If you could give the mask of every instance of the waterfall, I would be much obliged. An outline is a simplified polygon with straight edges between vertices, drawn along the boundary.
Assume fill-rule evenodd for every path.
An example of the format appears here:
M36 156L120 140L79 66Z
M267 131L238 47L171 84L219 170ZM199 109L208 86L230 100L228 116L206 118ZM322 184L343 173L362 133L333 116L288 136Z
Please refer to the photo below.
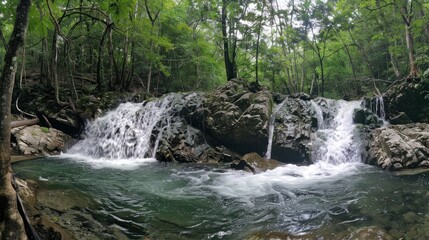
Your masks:
M328 104L329 108L328 111L337 113L332 120L324 120L322 125L329 126L323 129L319 129L316 133L316 138L313 142L313 160L316 162L322 162L336 165L349 162L360 162L360 148L356 142L354 134L355 127L352 118L354 109L359 108L361 101L353 101L349 102L342 100L335 101L331 100L331 104Z
M288 99L286 96L286 99L281 102L280 104L276 105L270 117L269 125L268 138L268 142L267 149L266 153L264 157L266 159L271 159L272 145L274 133L275 123L276 115L279 110L280 109L281 109Z
M380 118L384 120L385 118L385 114L384 101L382 96L377 96L375 97L376 103L376 113Z
M137 103L123 103L114 110L88 124L86 128L86 137L71 148L68 152L70 154L78 154L83 156L92 158L115 159L131 159L154 158L157 149L158 143L165 129L169 127L171 115L173 114L172 108L178 96L172 94L151 102Z
M318 129L325 129L324 122L323 112L321 108L315 101L311 100L310 102L312 107L315 112L315 117L316 115L318 125Z

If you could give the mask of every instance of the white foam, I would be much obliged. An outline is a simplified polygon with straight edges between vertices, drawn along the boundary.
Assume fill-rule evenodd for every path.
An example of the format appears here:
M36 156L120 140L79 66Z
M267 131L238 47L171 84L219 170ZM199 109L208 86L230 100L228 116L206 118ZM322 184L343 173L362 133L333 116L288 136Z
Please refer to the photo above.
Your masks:
M80 154L63 154L59 157L72 160L77 162L89 164L92 167L96 169L109 168L125 170L134 170L140 167L158 161L154 158L130 158L116 159L100 158L96 158Z
M293 192L315 186L320 183L325 182L330 182L359 173L362 163L343 163L335 165L327 162L318 162L308 166L298 166L291 164L283 166L258 174L251 174L246 172L230 170L224 173L208 171L186 171L173 173L171 177L182 179L188 181L187 187L175 190L175 194L186 196L205 196L210 192L215 196L219 195L228 198L233 198L246 204L253 205L253 198L266 196L270 194L275 194L282 197L295 198L296 194Z

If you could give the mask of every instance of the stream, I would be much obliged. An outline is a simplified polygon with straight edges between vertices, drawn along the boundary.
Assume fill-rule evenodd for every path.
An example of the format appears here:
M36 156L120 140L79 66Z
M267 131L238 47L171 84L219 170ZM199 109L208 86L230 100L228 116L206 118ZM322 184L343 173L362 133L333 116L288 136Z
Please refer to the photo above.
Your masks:
M351 118L353 110L360 102L328 101L334 117L324 122L320 121L317 136L313 143L313 165L299 166L289 164L255 175L246 172L230 170L227 165L180 164L158 162L154 157L155 145L148 148L150 133L157 122L164 121L166 131L169 123L164 116L169 111L168 102L149 103L144 105L121 105L116 111L94 121L87 130L88 136L63 156L16 163L12 166L18 177L38 180L41 191L71 192L89 204L91 214L96 221L110 229L117 229L130 239L140 239L147 236L156 239L255 239L270 232L285 236L305 236L317 239L342 239L359 229L373 227L398 239L424 239L429 237L429 206L427 199L429 192L429 174L397 176L360 162L360 149ZM323 119L320 109L316 109L319 119ZM133 149L133 142L142 147ZM107 232L99 238L111 235ZM130 118L129 114L141 117Z

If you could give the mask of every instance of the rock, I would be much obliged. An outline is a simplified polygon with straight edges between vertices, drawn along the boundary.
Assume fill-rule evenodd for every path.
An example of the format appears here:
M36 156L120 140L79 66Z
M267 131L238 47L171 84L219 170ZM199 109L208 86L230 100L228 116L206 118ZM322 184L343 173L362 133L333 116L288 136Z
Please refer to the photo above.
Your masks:
M353 122L356 124L362 124L371 128L374 128L379 127L383 124L382 120L379 119L376 114L367 109L359 108L354 110L353 118Z
M423 81L417 84L413 83L403 82L390 88L384 95L386 115L387 119L395 119L394 122L395 122L399 115L405 115L409 118L403 118L397 123L390 123L395 124L400 124L409 123L409 119L413 122L422 122L429 123L429 101L427 98L427 93L429 90L429 83Z
M273 102L269 91L262 89L258 91L251 87L249 83L241 79L234 79L229 81L225 86L216 90L209 94L203 104L196 112L205 113L204 120L200 129L213 138L215 145L223 145L239 153L244 153L254 151L261 153L265 150L268 141L267 134L268 123Z
M58 154L65 150L66 145L69 140L71 140L70 136L60 131L53 128L49 128L41 127L36 125L20 128L16 128L11 131L17 143L18 149L21 154L28 155L40 154L49 155Z
M281 166L281 163L275 160L271 159L266 159L262 158L259 154L252 152L254 153L249 153L244 155L241 159L236 160L231 164L231 168L237 170L242 170L254 173L254 174L264 172L268 170L271 170L279 166Z
M365 109L361 109L362 108L358 109L355 109L354 111L353 118L353 122L356 124L361 124L365 125L366 117L366 113Z
M257 232L250 235L245 239L248 240L310 240L323 239L325 238L319 236L308 234L301 234L297 236L284 232L278 232L272 231L266 232L260 231L262 232Z
M414 122L408 117L408 115L404 112L400 112L396 115L392 116L391 117L389 122L392 124L406 124Z
M272 152L271 157L282 162L295 163L310 163L311 161L310 155L311 151L310 144L314 133L317 129L317 120L314 116L315 114L314 110L312 110L310 102L297 98L288 98L277 112L275 116L274 125Z
M395 125L384 128L376 129L371 133L369 146L367 147L368 151L368 155L365 162L370 164L377 165L385 169L394 170L408 169L428 166L429 150L429 124L421 123L416 123L418 124Z
M371 226L373 227L366 227L360 228L344 236L339 236L334 239L343 240L350 240L354 239L365 240L393 240L394 238L387 233L386 230L377 227Z
M262 158L259 154L255 153L248 153L243 156L242 159L252 166L256 173L264 172L268 170L272 170L282 165L282 163L273 159L266 159Z

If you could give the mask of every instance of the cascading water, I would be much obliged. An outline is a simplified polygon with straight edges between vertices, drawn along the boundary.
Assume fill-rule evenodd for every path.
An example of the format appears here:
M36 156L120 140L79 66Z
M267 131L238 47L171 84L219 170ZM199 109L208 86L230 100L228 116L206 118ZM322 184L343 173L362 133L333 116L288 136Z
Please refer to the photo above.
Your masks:
M154 160L159 140L164 130L168 128L170 124L171 115L173 114L172 108L177 97L177 95L172 94L151 102L137 103L124 103L114 110L88 124L86 130L86 137L71 148L66 156L74 155L81 159L85 159L86 162L98 163L99 167L115 165L139 165L139 163Z
M360 101L353 101L349 102L341 100L336 101L332 100L326 100L331 102L327 105L332 109L327 109L332 112L336 112L336 115L330 123L323 119L321 126L330 126L328 127L319 129L316 133L317 137L313 143L313 159L316 163L319 162L337 165L350 162L360 162L360 148L355 140L354 131L354 126L352 118L354 109L359 108L361 103ZM318 105L314 103L313 107L317 109ZM322 110L320 109L315 112L322 112Z
M382 96L379 96L375 97L376 101L376 113L380 118L384 120L385 118L385 114L384 101Z
M96 120L87 127L87 138L71 149L73 154L65 157L71 160L79 160L78 153L86 156L85 165L68 161L58 161L54 158L23 162L18 172L27 172L37 177L41 175L50 179L40 187L51 186L55 191L60 186L71 186L86 199L93 199L99 208L92 208L91 212L105 225L121 231L130 239L144 238L148 232L156 239L254 239L248 234L269 232L303 236L314 233L314 239L336 239L336 235L357 227L385 224L387 221L376 222L380 215L386 214L386 207L393 211L391 219L398 219L397 209L402 209L401 216L409 211L410 200L400 197L409 193L398 192L397 182L408 190L410 185L402 180L392 183L393 178L360 163L359 145L352 119L353 109L360 107L360 102L352 102L318 99L311 103L319 120L319 127L313 142L314 165L302 166L288 164L257 174L223 169L210 165L186 164L150 164L140 168L131 166L129 159L138 166L142 164L132 158L152 159L160 134L168 135L169 121L174 126L174 112L180 111L173 95L162 99L144 104L123 104L117 109ZM128 171L87 168L86 163L101 167L124 168ZM276 117L279 105L273 113L272 120ZM421 205L422 200L413 205L411 209ZM386 200L397 204L386 206ZM385 197L386 191L390 185L389 196ZM377 188L367 187L377 182ZM35 164L29 169L24 164ZM271 125L274 132L274 121ZM126 167L117 166L123 163Z
M371 102L370 110L375 114L379 117L378 118L382 120L384 126L388 124L388 123L386 120L386 116L384 102L383 97L384 96L380 95L373 98L375 99L372 101Z
M279 108L280 110L287 101L289 99L287 98L284 100L274 108L272 113L270 117L269 125L268 138L268 142L267 149L266 153L264 157L266 159L271 159L272 145L274 132L276 115L279 110Z

